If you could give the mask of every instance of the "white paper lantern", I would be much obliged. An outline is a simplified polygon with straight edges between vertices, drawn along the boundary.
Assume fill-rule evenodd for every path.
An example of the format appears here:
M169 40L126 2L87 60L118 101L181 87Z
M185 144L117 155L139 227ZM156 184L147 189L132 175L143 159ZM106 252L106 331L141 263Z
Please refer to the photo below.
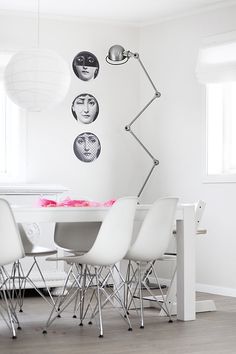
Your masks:
M14 55L9 62L5 70L4 77L6 92L13 102L19 106L29 111L41 111L61 101L65 96L69 88L71 75L67 63L56 53L50 50L38 49L29 49L19 52Z

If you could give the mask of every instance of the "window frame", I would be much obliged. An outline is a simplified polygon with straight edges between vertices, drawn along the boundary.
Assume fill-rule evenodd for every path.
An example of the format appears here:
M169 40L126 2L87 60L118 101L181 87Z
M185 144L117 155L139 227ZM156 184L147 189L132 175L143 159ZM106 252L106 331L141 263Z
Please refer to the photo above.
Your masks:
M236 170L230 174L225 167L226 161L227 140L226 135L226 130L225 128L229 129L229 118L229 114L225 113L226 111L226 106L225 106L227 98L226 97L227 83L223 82L218 82L217 85L225 85L221 88L222 94L221 100L222 108L222 117L221 115L222 123L222 153L221 172L217 173L209 173L209 114L209 105L210 105L209 101L210 93L209 95L210 86L213 83L206 84L205 89L206 104L205 107L205 144L204 148L205 154L205 170L203 179L203 183L236 183ZM229 82L230 85L233 82ZM236 125L236 119L235 122Z

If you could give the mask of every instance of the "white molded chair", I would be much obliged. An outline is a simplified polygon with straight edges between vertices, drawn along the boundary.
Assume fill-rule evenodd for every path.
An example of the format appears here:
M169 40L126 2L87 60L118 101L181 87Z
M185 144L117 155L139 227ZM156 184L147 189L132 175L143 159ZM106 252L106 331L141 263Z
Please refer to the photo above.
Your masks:
M27 273L24 273L23 269L19 260L14 263L12 272L11 276L15 283L15 288L18 288L18 290L15 290L17 294L17 301L20 309L18 310L23 313L22 306L23 308L24 295L26 286L26 282L28 282L46 302L54 305L54 300L51 293L37 259L39 257L47 257L56 254L58 250L44 247L33 244L28 237L24 228L22 224L18 224L18 226L26 257L32 258L32 263ZM49 300L44 294L36 285L30 276L32 271L36 268L41 278L45 288L49 297Z
M163 302L159 304L161 307L169 317L169 321L172 322L170 313L160 286L154 265L155 261L163 256L167 249L172 233L178 199L174 197L160 198L152 205L145 218L142 224L139 232L135 240L131 246L125 257L125 259L129 260L127 272L127 289L126 308L129 309L129 298L131 293L131 302L135 296L139 299L140 309L140 328L144 328L143 307L143 288L157 301L152 291L145 280L149 275L152 272L155 277L156 281L159 286Z
M18 329L20 329L19 322L12 303L11 302L11 298L8 285L9 283L9 277L4 267L6 265L14 262L24 257L24 250L18 229L10 206L8 202L4 199L0 199L0 245L1 243L0 252L0 290L2 300L5 305L1 305L0 312L4 320L12 332L12 337L16 339L16 334L14 324L15 321L18 325ZM5 315L7 313L8 321Z
M130 245L132 237L133 225L137 202L137 197L125 197L117 200L109 210L99 230L95 241L90 250L83 255L79 256L70 256L58 258L56 260L62 260L76 264L83 265L82 269L84 277L89 276L89 284L82 280L82 284L78 279L76 285L83 290L88 288L93 283L96 287L97 307L93 314L93 316L98 313L99 317L100 334L99 337L103 337L102 309L104 305L115 297L118 298L119 289L116 289L114 296L107 296L104 286L105 282L100 270L102 268L107 267L109 276L113 277L113 271L112 267L124 257ZM45 327L43 333L47 333L47 329L64 309L66 305L61 307L59 311L56 304L55 308L56 314L53 318L53 310L51 313ZM129 323L129 330L132 330L128 316L127 318L123 317ZM105 296L106 299L102 304L101 293ZM94 270L93 274L88 266L91 266Z
M54 242L57 246L65 251L70 252L74 254L82 254L88 251L93 245L96 238L102 222L79 222L67 223L59 222L61 223L56 223L55 227L54 236Z

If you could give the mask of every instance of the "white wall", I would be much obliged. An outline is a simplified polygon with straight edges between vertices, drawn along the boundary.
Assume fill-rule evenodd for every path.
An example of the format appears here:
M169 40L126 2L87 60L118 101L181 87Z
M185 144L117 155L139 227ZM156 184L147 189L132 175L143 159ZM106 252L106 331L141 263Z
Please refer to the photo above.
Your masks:
M137 194L140 183L135 177L139 159L136 152L136 146L133 142L131 136L125 132L124 127L129 121L133 115L138 102L138 68L129 63L124 66L113 67L105 62L105 57L111 45L119 44L136 49L138 45L139 31L135 28L109 24L49 19L40 19L40 47L49 48L59 53L68 63L71 69L71 84L69 92L64 101L54 108L41 113L34 113L28 114L27 163L27 182L33 183L62 184L70 189L70 196L77 199L84 198L95 200L105 200L127 194ZM17 50L36 45L36 17L19 17L0 13L0 50ZM96 121L89 125L83 125L75 120L71 112L71 103L76 96L84 92L92 93L97 99L100 107L100 112ZM102 145L102 150L98 159L91 163L84 163L77 159L73 152L73 142L77 135L84 131L91 131L99 137ZM98 77L91 82L84 82L78 79L73 72L71 64L75 55L82 50L92 51L97 57L100 64L100 71Z
M182 202L192 202L202 198L207 204L203 222L208 231L207 235L197 237L197 280L199 289L221 293L236 295L236 259L235 255L236 245L235 199L236 195L236 184L203 184L204 162L204 146L205 112L204 87L197 82L195 75L195 69L198 51L203 37L229 31L236 30L236 6L178 19L144 28L141 32L140 50L147 66L151 68L153 77L163 95L158 102L152 105L141 125L144 140L149 143L149 147L160 160L160 164L145 191L145 200L150 201L159 196L168 195L179 195ZM141 83L142 97L146 95L147 86L144 77Z
M143 142L160 162L144 191L142 200L148 203L163 195L179 195L182 202L193 202L200 198L206 201L207 206L202 225L208 229L208 234L197 238L197 280L203 290L228 293L236 295L236 224L234 220L236 188L236 184L203 184L202 179L204 168L204 88L196 82L195 69L198 50L203 37L236 29L236 7L218 10L142 28L141 33L135 28L109 24L74 22L46 19L40 21L40 45L55 50L66 59L70 66L75 55L82 50L88 50L97 55L101 66L99 76L92 82L86 83L78 80L71 70L72 82L68 95L60 105L43 113L28 114L28 131L27 182L36 183L53 183L65 185L71 189L70 196L77 198L85 197L97 200L103 200L126 194L136 194L152 164L151 160L124 130L124 125L129 122L143 104L154 94L138 65L131 61L124 66L113 67L108 65L104 59L108 49L113 44L118 43L134 51L138 51L153 80L162 94L161 98L153 103L139 121L141 125L140 135ZM71 103L75 96L83 92L92 92L100 103L100 115L89 129L100 137L102 145L102 153L96 161L90 164L84 164L74 156L72 146L75 138L85 127L77 124L70 111ZM0 50L18 50L35 43L35 19L23 17L19 18L0 13Z

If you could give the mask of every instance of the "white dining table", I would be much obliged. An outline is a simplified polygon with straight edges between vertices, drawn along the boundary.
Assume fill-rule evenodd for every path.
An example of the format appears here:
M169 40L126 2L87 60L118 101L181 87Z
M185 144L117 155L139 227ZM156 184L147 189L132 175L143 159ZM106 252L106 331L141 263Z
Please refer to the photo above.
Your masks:
M179 320L186 321L195 320L196 316L195 285L195 236L196 232L195 219L195 211L194 204L179 204L176 213L176 230L177 252L177 319ZM11 206L17 223L45 223L68 222L101 222L105 217L110 207L40 207L18 206ZM138 222L142 221L150 206L148 205L138 205L135 220Z

